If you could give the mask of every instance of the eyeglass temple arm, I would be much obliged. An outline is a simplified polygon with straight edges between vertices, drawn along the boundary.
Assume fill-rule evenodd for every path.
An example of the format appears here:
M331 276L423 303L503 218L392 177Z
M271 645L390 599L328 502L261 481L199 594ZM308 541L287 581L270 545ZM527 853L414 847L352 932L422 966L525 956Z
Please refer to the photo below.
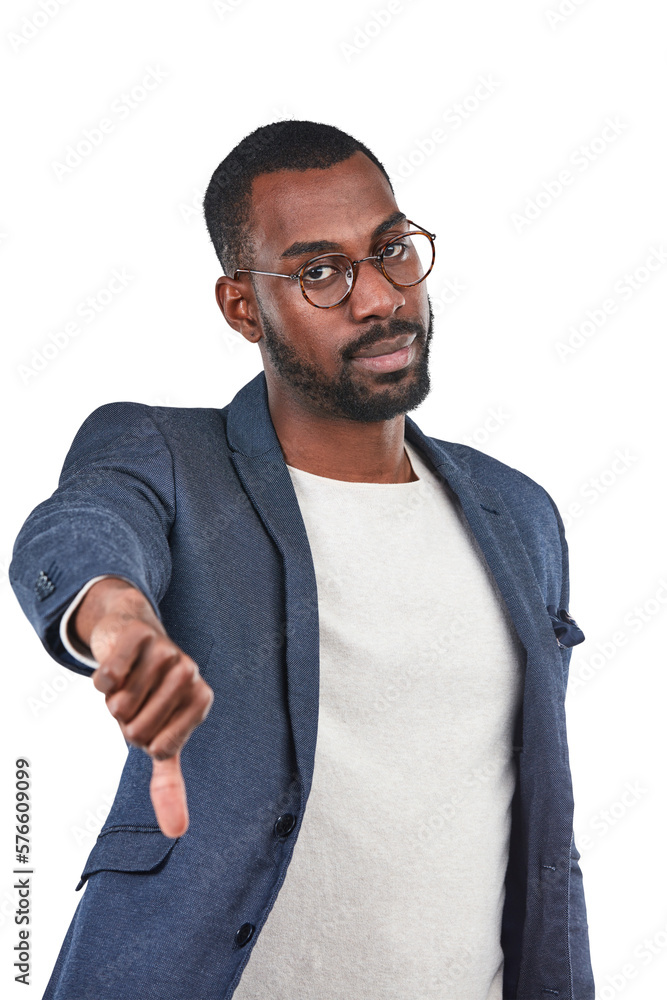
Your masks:
M419 226L418 224L411 220L406 220L409 225L414 226L420 231L427 234L435 240L436 234L431 232L423 227Z
M251 269L235 269L233 280L236 280L236 275L240 273L251 273L269 275L287 278L294 280L298 278L298 275L294 274L288 275L288 274L272 272L263 271Z

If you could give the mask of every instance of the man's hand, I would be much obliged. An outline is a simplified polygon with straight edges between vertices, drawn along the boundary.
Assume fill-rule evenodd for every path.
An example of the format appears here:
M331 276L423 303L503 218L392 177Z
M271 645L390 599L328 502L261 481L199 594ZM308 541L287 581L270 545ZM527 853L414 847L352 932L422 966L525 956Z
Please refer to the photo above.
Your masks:
M146 597L135 587L118 577L110 577L93 584L67 624L73 640L88 646L99 666L92 676L95 687L105 694L107 707L118 722L126 741L143 749L152 757L153 765L150 794L160 828L167 837L180 837L189 826L185 787L180 767L180 751L192 732L207 716L213 701L213 691L201 677L196 663L170 640Z

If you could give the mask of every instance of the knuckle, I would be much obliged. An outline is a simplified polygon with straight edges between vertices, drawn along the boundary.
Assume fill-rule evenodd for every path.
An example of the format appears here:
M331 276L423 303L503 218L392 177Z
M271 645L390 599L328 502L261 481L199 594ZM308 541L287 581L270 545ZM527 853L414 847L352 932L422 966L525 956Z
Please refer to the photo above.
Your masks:
M123 699L116 695L107 697L106 701L108 710L114 718L121 720L123 715Z
M204 711L208 711L212 704L213 700L213 693L210 687L206 686L207 687L200 687L196 696L198 702Z
M173 642L168 636L153 632L153 652L161 657L174 655L177 650L177 648Z
M189 676L192 681L198 680L200 676L198 665L191 657L184 653L182 653L182 659L184 664L187 669Z
M194 726L196 726L203 722L207 714L208 710L207 704L201 702L194 705L191 718Z
M133 745L139 748L145 747L147 741L142 729L131 724L121 725L121 729L125 738Z
M116 683L122 673L122 667L120 663L113 655L113 650L107 651L103 660L100 660L100 666L95 672L94 679L95 685L103 689L111 683Z
M100 666L92 675L93 684L96 689L103 692L113 680L113 676L110 670L105 666Z
M189 685L192 681L192 667L187 661L181 658L172 666L170 673L178 687L183 687Z
M182 746L182 741L177 738L174 734L168 734L160 737L151 743L150 750L151 755L159 760L163 760L173 756L178 753Z

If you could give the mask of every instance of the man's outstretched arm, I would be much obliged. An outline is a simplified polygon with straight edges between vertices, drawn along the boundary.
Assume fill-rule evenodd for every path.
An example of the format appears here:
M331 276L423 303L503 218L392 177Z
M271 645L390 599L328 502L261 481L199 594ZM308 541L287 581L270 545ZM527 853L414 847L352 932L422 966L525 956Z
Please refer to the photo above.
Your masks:
M161 622L158 607L171 577L171 555L167 538L176 513L172 456L158 427L140 404L116 403L100 407L84 421L66 457L56 492L32 511L18 534L9 571L10 581L21 606L51 656L69 668L94 678L95 686L104 691L128 742L144 748L153 758L151 793L157 819L166 836L179 836L187 827L187 809L179 761L180 750L194 727L207 715L213 693L199 676L194 662L169 639ZM71 656L60 639L60 620L85 583L100 575L118 576L92 584L70 620L80 641L90 648L98 670Z

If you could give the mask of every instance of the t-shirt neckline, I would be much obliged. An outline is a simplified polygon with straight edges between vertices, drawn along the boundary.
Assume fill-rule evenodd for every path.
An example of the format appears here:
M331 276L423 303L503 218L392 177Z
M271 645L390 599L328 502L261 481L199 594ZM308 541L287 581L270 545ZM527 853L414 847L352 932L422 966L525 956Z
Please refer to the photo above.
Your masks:
M423 464L415 453L415 449L404 440L404 447L414 472L420 478L403 483L383 483L341 480L329 477L325 477L287 465L291 475L313 483L319 482L321 485L328 484L340 484L340 488L381 488L387 490L404 490L408 488L419 488L424 484Z

